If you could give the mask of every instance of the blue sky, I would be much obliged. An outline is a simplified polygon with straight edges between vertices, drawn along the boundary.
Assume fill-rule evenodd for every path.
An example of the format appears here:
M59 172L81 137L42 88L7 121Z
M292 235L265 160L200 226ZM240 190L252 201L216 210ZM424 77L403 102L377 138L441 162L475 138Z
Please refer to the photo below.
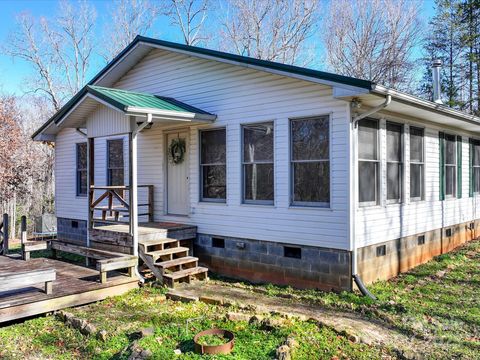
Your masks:
M57 7L57 0L0 0L0 44L5 42L9 34L15 26L15 16L19 13L26 11L37 17L44 16L48 17L56 11ZM29 74L31 70L30 66L23 61L18 60L14 60L10 57L0 54L0 91L8 93L22 94L22 82ZM98 36L107 23L106 13L109 7L112 6L112 1L106 0L90 0L94 5L97 11L98 17L98 25L96 29ZM169 24L166 19L161 18L157 21L155 32L160 34L163 39L176 41L174 33L168 31ZM422 19L426 24L434 12L434 0L424 0L422 11ZM91 77L102 67L103 63L98 59L95 67L92 71ZM418 55L421 49L417 49Z

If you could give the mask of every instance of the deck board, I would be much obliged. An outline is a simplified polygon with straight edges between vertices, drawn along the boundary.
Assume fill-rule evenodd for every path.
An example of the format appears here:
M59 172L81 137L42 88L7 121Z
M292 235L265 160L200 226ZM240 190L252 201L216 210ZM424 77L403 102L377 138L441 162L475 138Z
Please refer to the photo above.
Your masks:
M102 300L109 296L119 295L131 289L138 287L138 280L116 272L109 273L109 281L103 285L99 281L99 271L59 260L41 258L33 259L27 262L17 258L0 256L0 272L16 272L51 268L55 268L57 277L53 284L53 293L49 295L44 293L44 284L40 284L26 288L0 292L0 323L21 318L61 309L67 307L81 305L96 301Z

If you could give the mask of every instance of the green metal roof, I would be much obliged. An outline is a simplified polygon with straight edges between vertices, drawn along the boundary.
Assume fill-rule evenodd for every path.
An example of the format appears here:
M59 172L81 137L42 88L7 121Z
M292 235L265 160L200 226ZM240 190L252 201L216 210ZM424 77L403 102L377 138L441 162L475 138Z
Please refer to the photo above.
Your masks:
M156 95L103 87L90 85L87 85L87 92L101 99L120 110L126 111L130 107L151 109L171 111L182 112L187 112L211 115L211 114L202 110L176 100L172 98L158 96Z
M100 93L97 87L93 85L107 72L111 69L128 53L136 46L141 43L184 51L212 57L236 62L241 64L252 65L283 72L330 81L371 90L375 84L371 81L320 71L289 65L247 57L203 48L170 42L141 36L138 36L109 63L83 88L73 97L55 114L32 135L33 138L44 130L47 126L53 122L57 123L87 92L91 92L96 90ZM180 103L173 99L157 97L182 108L189 105ZM118 105L123 102L118 99L114 99L110 96L106 96L112 101L118 101ZM198 112L198 108L196 113L205 114L203 111Z

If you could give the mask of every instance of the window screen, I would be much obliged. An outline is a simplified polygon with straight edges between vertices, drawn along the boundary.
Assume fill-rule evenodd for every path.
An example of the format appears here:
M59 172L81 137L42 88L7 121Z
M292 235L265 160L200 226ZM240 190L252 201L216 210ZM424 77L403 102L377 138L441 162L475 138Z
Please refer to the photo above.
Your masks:
M444 160L445 174L445 195L448 196L454 197L456 193L456 139L454 135L445 134Z
M201 199L207 201L225 201L226 197L226 129L215 129L200 132L201 141L201 159L200 163L201 183Z
M87 195L87 143L80 143L76 145L76 190L77 196L83 196Z
M402 194L403 161L403 146L402 141L403 125L394 123L387 122L386 128L387 144L387 198L388 202L400 202Z
M358 124L358 159L359 201L361 205L370 205L377 204L378 200L379 168L378 139L378 121L373 119L361 119Z
M329 116L291 120L291 162L292 184L292 204L319 206L328 206L330 202L330 173L329 150Z
M124 158L123 139L117 139L115 140L108 140L107 143L108 161L107 168L107 180L108 186L124 186Z
M424 199L424 130L420 128L410 127L410 196L411 200L420 200Z

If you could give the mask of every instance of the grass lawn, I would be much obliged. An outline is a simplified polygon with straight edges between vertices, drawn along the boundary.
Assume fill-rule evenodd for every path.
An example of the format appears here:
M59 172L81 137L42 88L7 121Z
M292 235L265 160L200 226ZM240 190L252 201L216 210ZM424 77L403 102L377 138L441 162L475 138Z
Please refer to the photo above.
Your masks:
M294 319L284 320L283 325L267 330L257 323L250 324L245 321L228 321L225 316L232 308L205 304L201 302L183 303L164 299L165 289L145 287L122 296L108 299L99 303L68 310L76 316L89 321L100 330L106 330L109 335L106 342L98 340L93 336L86 336L52 316L47 316L0 328L0 359L127 359L130 354L128 347L135 339L135 332L148 327L154 329L153 333L138 340L141 347L151 351L155 359L274 359L276 349L288 337L293 335L299 344L293 359L369 359L396 358L388 349L381 349L351 342L326 327L319 327L316 323ZM454 252L440 256L430 262L387 282L378 282L368 287L378 298L376 302L353 293L338 294L269 285L264 286L222 281L233 286L240 286L264 293L270 296L286 295L337 310L352 311L362 314L367 318L381 320L407 334L424 340L436 359L458 358L467 359L479 359L480 349L480 241L475 241ZM236 337L235 351L229 356L203 357L194 353L193 337L197 332L215 327L233 331ZM174 350L181 350L181 355L175 355Z
M0 329L0 359L127 359L130 354L127 348L135 338L135 332L147 327L154 327L154 334L139 339L139 345L152 351L154 359L274 359L276 348L289 336L294 336L299 345L295 354L295 359L376 359L389 356L382 350L351 342L327 328L319 328L317 324L293 319L285 320L284 324L271 330L266 330L259 324L250 324L245 321L229 321L225 319L226 312L232 310L221 306L208 305L200 302L192 303L184 303L166 300L163 295L165 289L143 288L119 297L108 299L99 303L70 310L75 316L89 321L99 329L106 330L110 335L105 343L92 336L85 336L52 316L42 317ZM235 349L231 355L211 357L194 354L193 337L198 331L216 327L233 331L236 337ZM181 356L173 354L176 349L182 350Z
M433 260L391 280L378 282L369 286L369 290L378 297L377 301L346 292L338 294L321 292L312 290L295 290L291 288L268 285L264 286L255 286L254 288L272 296L289 294L294 297L335 309L340 309L362 313L365 317L378 319L387 323L407 334L426 340L435 353L435 359L459 358L466 359L480 359L480 241L476 240L453 252L439 256ZM248 288L254 286L245 284Z

